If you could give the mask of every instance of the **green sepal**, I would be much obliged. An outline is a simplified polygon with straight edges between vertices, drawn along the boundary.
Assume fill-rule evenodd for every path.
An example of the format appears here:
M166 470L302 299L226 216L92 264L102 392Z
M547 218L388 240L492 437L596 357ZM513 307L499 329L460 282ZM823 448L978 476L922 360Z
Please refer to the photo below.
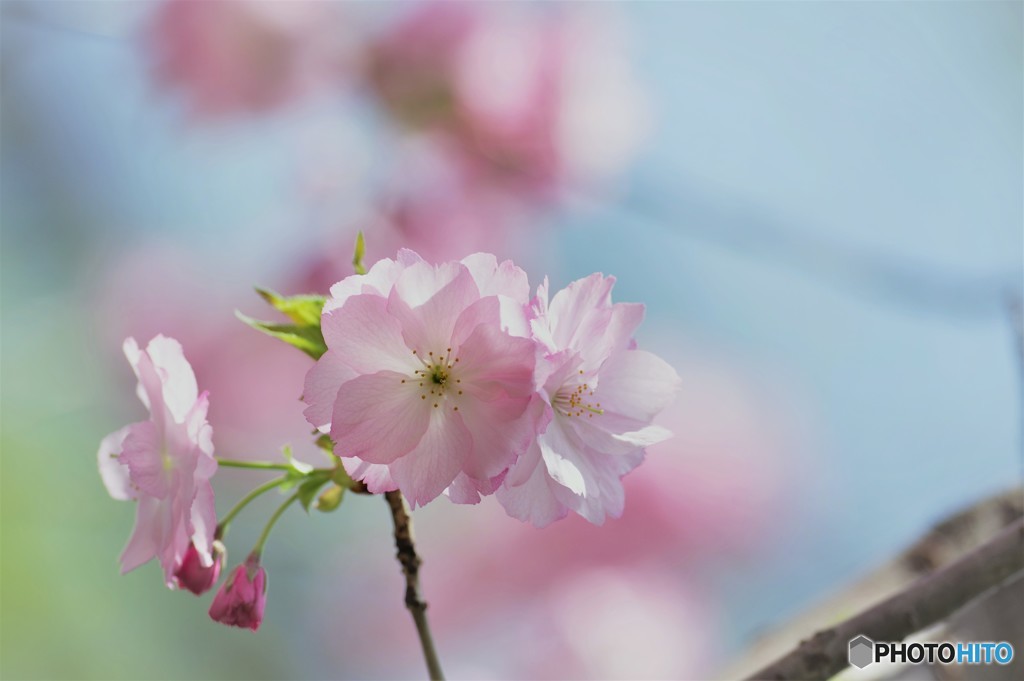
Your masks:
M281 450L289 466L299 475L304 476L314 470L313 466L303 462L299 461L294 458L291 445L284 445Z
M333 457L336 458L334 454L334 444L329 435L320 433L315 442L316 446Z
M325 512L331 512L338 508L342 501L346 487L336 485L332 485L321 494L316 502L315 507L318 511Z
M364 275L367 271L362 261L365 255L365 239L361 230L357 234L352 263L356 274L360 275Z
M290 468L285 473L285 479L287 480L280 485L280 491L286 491L294 488L305 480L315 469L310 465L294 459L290 445L285 445L282 449L282 453Z
M316 361L328 350L317 319L316 325L305 325L267 322L256 320L236 310L236 316L242 321L252 327L266 334L279 339L301 350Z
M271 290L255 287L256 292L267 302L276 309L281 312L298 325L303 326L319 326L323 307L326 300L324 296L308 294L308 295L283 296Z
M328 435L324 434L320 434L315 441L316 445L330 456L335 462L335 466L333 470L331 478L334 483L340 487L347 489L353 489L357 484L349 475L334 451L334 443Z
M313 501L321 487L329 481L331 477L331 471L317 471L307 476L305 481L300 484L297 491L297 496L304 509L308 512L310 505Z

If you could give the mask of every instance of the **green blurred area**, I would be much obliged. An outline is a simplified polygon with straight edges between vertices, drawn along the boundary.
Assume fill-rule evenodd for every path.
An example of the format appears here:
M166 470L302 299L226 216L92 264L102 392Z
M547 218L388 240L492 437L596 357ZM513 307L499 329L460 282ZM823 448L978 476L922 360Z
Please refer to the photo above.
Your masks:
M0 675L5 679L151 679L206 678L246 679L288 677L281 646L287 637L273 634L273 621L258 635L217 625L205 615L209 599L164 589L159 567L153 563L122 577L116 559L132 527L134 506L109 499L97 475L94 447L107 432L143 415L140 404L135 414L117 414L109 403L110 382L92 350L88 305L70 296L28 296L34 278L5 249L3 279L2 439L0 443L0 577L2 608L0 619Z

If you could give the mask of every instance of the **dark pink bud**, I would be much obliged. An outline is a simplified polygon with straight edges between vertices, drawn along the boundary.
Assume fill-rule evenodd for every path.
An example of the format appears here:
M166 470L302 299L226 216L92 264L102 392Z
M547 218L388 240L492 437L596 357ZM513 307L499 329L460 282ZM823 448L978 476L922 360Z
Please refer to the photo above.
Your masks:
M190 544L188 549L174 575L179 587L186 589L197 595L204 593L213 587L219 576L224 556L224 549L220 542L215 542L211 551L213 562L208 566L204 566L198 551L194 544Z
M258 630L262 621L266 600L266 575L264 569L260 566L258 557L251 555L245 563L236 567L232 573L216 594L208 614L213 620L227 625Z

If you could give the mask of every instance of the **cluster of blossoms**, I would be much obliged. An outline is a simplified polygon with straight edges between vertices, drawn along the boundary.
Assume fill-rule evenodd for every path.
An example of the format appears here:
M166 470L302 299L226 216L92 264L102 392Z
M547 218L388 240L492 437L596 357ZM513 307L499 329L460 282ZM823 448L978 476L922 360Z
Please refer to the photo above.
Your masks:
M367 171L359 181L348 169L371 150L347 143L333 125L310 122L309 130L323 129L324 143L303 157L299 182L328 207L330 225L343 225L345 245L357 229L373 233L374 255L392 255L399 246L413 247L426 257L438 260L460 257L478 250L503 251L516 247L522 234L538 223L529 215L560 201L566 191L602 191L634 157L647 134L649 119L644 92L630 64L628 46L612 9L569 4L545 7L528 4L436 0L389 6L383 3L327 3L310 0L161 0L155 4L145 42L155 84L170 93L195 122L228 121L298 109L298 104L332 99L375 110L378 123L368 135L352 133L353 139L380 138L383 148L371 151L392 181L368 180L358 200L333 208L329 187L343 191L376 174Z
M509 3L486 3L446 0L415 3L379 16L371 9L304 0L283 3L264 0L161 0L153 14L148 42L157 83L182 93L189 109L200 119L273 111L322 91L347 91L368 98L404 133L434 138L481 180L519 192L545 195L565 181L595 180L621 166L635 151L646 120L642 94L629 68L624 45L609 16L601 12L568 7L541 9Z
M493 255L479 254L435 266L410 250L404 251L334 285L313 325L324 346L308 353L319 358L305 378L305 416L322 434L336 467L318 470L289 464L252 464L220 459L222 465L281 469L289 474L256 489L217 523L210 480L218 466L206 417L208 401L176 341L157 335L143 351L130 337L123 348L139 380L138 394L151 417L105 437L99 449L99 468L111 497L138 502L136 526L121 560L124 572L158 557L168 586L203 593L216 583L225 554L221 542L233 517L255 496L270 489L298 486L299 491L274 514L247 560L233 571L214 599L209 615L226 624L257 629L264 613L266 577L259 560L271 527L289 503L329 482L370 493L401 492L415 508L443 494L455 503L474 504L493 493L510 515L542 527L573 512L596 524L624 512L622 477L642 461L645 447L665 439L670 433L650 422L672 399L680 383L675 371L661 359L636 347L633 335L643 316L643 305L610 302L614 279L595 273L550 296L546 280L532 296L526 273L509 261L499 263ZM280 310L290 310L288 301L276 298ZM279 336L280 327L265 326ZM304 343L314 336L295 336ZM337 506L340 490L329 505Z
M527 274L512 263L482 253L434 267L406 249L394 260L381 260L364 275L354 275L333 286L322 316L322 331L328 350L306 376L306 418L332 439L348 473L375 493L400 489L413 504L425 504L444 492L455 503L476 503L493 492L511 516L543 526L574 511L596 524L623 511L621 477L641 463L645 447L667 438L668 432L650 422L670 401L679 384L675 371L658 357L636 348L633 335L643 316L643 305L610 302L614 279L597 274L572 283L549 300L546 281L531 300Z

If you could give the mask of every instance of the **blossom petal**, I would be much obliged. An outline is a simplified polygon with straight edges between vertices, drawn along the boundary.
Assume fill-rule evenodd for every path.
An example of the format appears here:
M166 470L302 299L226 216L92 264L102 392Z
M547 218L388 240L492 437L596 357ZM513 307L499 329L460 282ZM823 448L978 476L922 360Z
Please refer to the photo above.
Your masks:
M467 307L479 298L479 292L471 275L466 268L454 263L457 267L449 268L452 275L441 288L419 305L410 304L404 278L397 283L388 300L388 311L401 320L402 333L407 347L416 350L422 355L431 352L443 354L451 344L456 323ZM418 272L427 266L415 268Z
M594 400L602 404L602 408L644 423L650 423L654 416L670 404L679 388L680 380L676 372L668 363L651 353L639 349L614 354L602 368Z
M480 324L459 348L460 369L459 377L469 392L479 399L488 401L504 395L511 397L530 397L534 392L535 344L529 339L511 336L501 331L494 324Z
M461 261L471 273L479 289L481 296L493 296L500 295L525 302L529 299L530 289L527 274L510 260L505 260L499 264L495 256L488 253L477 253L465 257Z
M374 464L349 457L342 457L341 461L346 471L354 480L358 480L366 484L368 491L375 495L398 489L397 485L392 478L388 466L383 464Z
M324 314L322 318L322 330L329 349L357 373L370 373L384 370L411 373L419 364L404 341L399 321L388 312L386 299L373 295L358 295L349 298L341 309Z
M186 418L188 441L188 446L193 446L198 449L195 472L196 480L208 480L216 473L218 466L214 455L213 434L212 426L207 422L207 416L209 404L208 392L204 391L199 397Z
M158 555L171 533L169 514L165 511L168 502L147 496L140 496L137 504L136 519L132 534L120 558L123 574L135 569Z
M138 380L136 392L140 400L150 411L153 420L162 432L166 423L165 413L166 407L164 403L163 390L161 379L148 354L141 350L134 338L130 337L124 341L123 350Z
M421 261L409 265L404 269L396 281L392 293L396 293L409 307L414 308L421 306L464 273L472 279L465 267L457 262L450 262L435 266L425 262Z
M611 290L615 281L615 277L605 277L598 272L585 278L574 281L565 288L555 294L550 303L549 314L552 323L553 339L558 349L579 347L580 343L600 335L607 321Z
M540 528L544 527L566 516L569 508L558 500L551 487L551 480L545 467L541 462L539 446L535 446L530 448L535 451L534 464L524 482L517 486L504 485L495 492L495 496L510 516Z
M637 450L625 456L610 457L594 453L590 449L586 455L591 461L590 470L592 475L591 490L585 497L579 497L573 509L588 521L600 526L607 517L618 518L624 512L625 494L621 480L623 476L642 462L644 454L643 450Z
M509 467L521 453L525 451L536 434L535 424L538 416L529 412L530 397L500 397L487 401L475 397L471 392L468 398L463 397L458 402L463 420L472 437L472 453L465 459L463 471L471 477L480 480L491 478Z
M309 423L323 432L329 432L331 419L339 388L344 383L356 377L356 372L342 360L336 350L329 349L313 366L306 374L303 392L303 399L308 405L303 413Z
M476 329L479 325L489 325L495 328L499 327L501 311L500 300L496 297L488 297L478 299L461 311L451 331L450 342L457 355L461 353L461 347Z
M654 425L648 426L635 430L626 431L606 430L601 422L610 415L594 415L586 420L579 419L579 423L574 429L576 434L584 444L598 452L609 455L625 455L666 440L672 437L672 433L663 427Z
M123 441L120 462L128 467L131 480L143 494L157 498L165 498L170 492L168 468L174 462L169 457L165 459L166 446L161 440L156 426L151 420L132 425Z
M217 521L213 488L208 481L204 481L197 485L195 497L191 505L190 523L192 527L191 540L197 552L202 566L207 567L213 565L212 547Z
M184 356L182 347L177 340L158 334L147 345L146 351L161 380L163 401L177 423L183 423L197 399L198 391L195 376L191 366Z
M473 440L459 413L449 409L430 409L429 426L418 446L406 455L392 463L390 467L393 478L412 505L424 505L438 496L453 482L473 447Z
M501 312L500 317L502 330L521 336L529 336L530 330L527 312L530 295L529 284L526 272L509 260L498 263L494 255L483 253L477 253L464 258L461 262L467 267L473 276L482 297L496 296L499 300Z
M517 458L504 477L502 487L505 488L517 487L527 482L532 476L535 470L539 465L543 468L541 451L536 439L534 439L524 453Z
M99 471L104 484L111 497L118 500L130 500L137 498L137 490L131 485L129 468L118 459L123 447L123 443L132 426L130 425L108 435L101 441L97 455Z
M455 478L451 484L444 490L444 494L454 503L472 505L478 504L482 498L481 494L485 495L489 492L481 490L481 485L479 481L473 479L463 473L459 473ZM488 487L491 485L484 483ZM489 491L493 492L493 488Z
M380 371L373 374L362 375L343 384L339 391L331 421L331 436L336 444L335 451L341 456L352 456L371 463L390 463L412 451L419 443L430 424L432 408L422 400L418 388L402 374L390 371Z
M644 318L645 305L633 303L618 303L611 306L606 317L598 321L595 316L590 317L593 324L592 330L578 340L579 351L584 360L585 371L599 367L609 356L618 351L627 350L633 341L633 334Z
M402 262L389 259L378 260L364 275L352 275L333 285L330 289L330 296L326 302L323 309L326 313L342 307L349 297L362 294L372 294L387 298L395 282L405 266Z
M554 481L575 495L582 496L587 493L587 488L584 471L578 459L577 453L580 448L579 444L573 441L572 435L563 426L561 419L554 419L546 431L538 438L538 442L548 474Z

